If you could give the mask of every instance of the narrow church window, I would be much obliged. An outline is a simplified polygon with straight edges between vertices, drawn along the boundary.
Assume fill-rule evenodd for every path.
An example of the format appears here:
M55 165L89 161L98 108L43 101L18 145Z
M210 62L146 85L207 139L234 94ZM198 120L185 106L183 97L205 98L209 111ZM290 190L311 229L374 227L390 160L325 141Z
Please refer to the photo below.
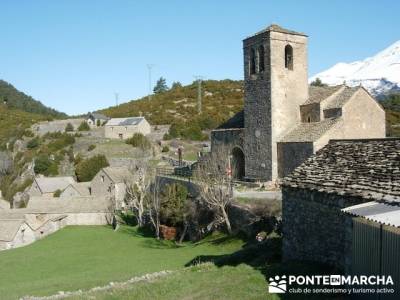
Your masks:
M251 49L250 58L250 74L255 74L256 72L256 63L255 50L253 49Z
M310 123L311 123L311 117L309 115L307 118L307 122Z
M265 69L265 64L264 62L265 58L265 54L264 47L262 44L258 49L258 61L259 65L258 70L259 72L263 72Z
M285 50L285 68L290 69L288 70L293 70L293 49L290 45L286 45Z

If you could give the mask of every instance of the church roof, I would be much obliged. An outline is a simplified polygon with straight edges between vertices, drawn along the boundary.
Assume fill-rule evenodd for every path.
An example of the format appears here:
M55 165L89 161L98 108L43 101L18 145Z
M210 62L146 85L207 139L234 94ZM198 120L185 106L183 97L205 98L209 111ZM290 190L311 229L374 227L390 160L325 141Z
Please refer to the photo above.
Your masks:
M244 128L244 110L241 110L232 117L218 127L217 129L222 129L239 128Z
M317 140L324 134L329 130L336 124L339 122L339 118L333 118L331 119L326 119L319 122L301 123L280 140L280 142L313 142Z
M349 87L342 85L336 86L309 86L309 98L303 105L313 104L316 103L320 103L323 101L328 101L327 107L325 109L335 108L339 108L343 106L353 95L360 87Z
M400 139L387 139L332 140L323 148L297 168L288 176L283 179L283 186L303 188L342 195L359 196L368 199L387 202L400 201Z
M272 24L270 25L264 29L258 32L253 35L248 37L248 38L251 37L267 32L276 32L288 34L299 35L303 36L307 36L307 35L303 33L290 30L284 28L276 24Z

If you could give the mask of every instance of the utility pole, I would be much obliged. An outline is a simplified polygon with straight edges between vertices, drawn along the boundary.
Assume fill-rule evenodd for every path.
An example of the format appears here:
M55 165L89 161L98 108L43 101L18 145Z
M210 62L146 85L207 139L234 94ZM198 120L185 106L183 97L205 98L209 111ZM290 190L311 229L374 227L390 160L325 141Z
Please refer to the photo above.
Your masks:
M116 91L115 96L116 107L117 106L119 105L119 95Z
M198 86L197 104L198 112L198 114L201 114L202 112L202 81L204 78L203 76L197 75L193 77L197 80Z
M154 64L147 64L148 72L149 88L148 100L151 100L152 92L152 76L151 78L152 72L151 74L152 70L153 66L154 68Z

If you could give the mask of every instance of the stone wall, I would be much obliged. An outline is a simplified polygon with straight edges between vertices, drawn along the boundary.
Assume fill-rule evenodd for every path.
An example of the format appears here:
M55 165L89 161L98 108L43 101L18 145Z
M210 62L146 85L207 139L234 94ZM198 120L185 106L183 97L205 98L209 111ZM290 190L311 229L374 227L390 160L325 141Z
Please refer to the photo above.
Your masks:
M330 194L298 188L293 188L284 186L282 189L283 205L282 209L283 235L283 260L305 260L319 262L335 266L346 271L351 260L351 218L342 213L340 209L353 205L359 204L367 201L361 198L357 197L340 196L335 194Z
M289 174L309 157L313 154L313 142L289 142L287 143L278 143L277 147L278 149L278 175L281 179Z
M151 127L149 123L145 120L143 120L137 125L118 126L114 125L105 125L105 137L107 138L118 139L126 139L131 137L136 133L142 133L143 135L147 135L151 133Z
M319 122L320 120L320 104L318 103L311 103L313 104L303 105L300 106L301 122L305 123L310 122Z

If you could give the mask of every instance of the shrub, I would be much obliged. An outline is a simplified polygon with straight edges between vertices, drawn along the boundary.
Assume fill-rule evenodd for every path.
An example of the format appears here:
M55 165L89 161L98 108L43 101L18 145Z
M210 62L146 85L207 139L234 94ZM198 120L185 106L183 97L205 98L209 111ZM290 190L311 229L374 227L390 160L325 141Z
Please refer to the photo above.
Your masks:
M161 194L161 203L160 218L163 223L170 226L181 226L185 218L186 210L186 202L188 195L188 191L186 187L180 184L173 183L165 186Z
M138 147L142 149L143 150L149 149L151 148L151 144L150 142L143 134L139 133L135 133L132 137L126 140L126 143L131 145L134 147Z
M55 140L50 142L47 146L50 151L54 152L62 149L66 147L75 143L75 137L68 134L61 134L60 137Z
M27 144L27 148L29 149L33 149L37 148L40 144L39 140L38 138L34 138L30 140Z
M98 119L96 122L97 127L100 127L101 125L101 121Z
M90 158L83 160L82 160L77 164L76 169L76 175L78 179L80 182L84 182L91 181L94 177L101 169L106 167L110 165L109 164L105 156L103 155L97 155Z
M84 121L79 125L78 130L79 131L89 131L90 129L90 127L86 121Z
M34 137L34 133L29 129L26 129L23 133L24 136L29 137Z
M165 152L169 152L170 148L169 150L169 147L166 145L162 147L162 152L167 153Z
M58 166L56 162L50 160L48 156L49 155L39 155L35 160L34 172L37 174L42 174L46 176L53 176L58 175Z
M70 123L68 123L65 128L65 132L70 132L74 131L74 126Z
M58 198L58 196L59 198L62 192L60 189L57 189L53 194L53 196Z
M88 151L91 151L95 149L96 147L96 145L92 144L88 146Z

